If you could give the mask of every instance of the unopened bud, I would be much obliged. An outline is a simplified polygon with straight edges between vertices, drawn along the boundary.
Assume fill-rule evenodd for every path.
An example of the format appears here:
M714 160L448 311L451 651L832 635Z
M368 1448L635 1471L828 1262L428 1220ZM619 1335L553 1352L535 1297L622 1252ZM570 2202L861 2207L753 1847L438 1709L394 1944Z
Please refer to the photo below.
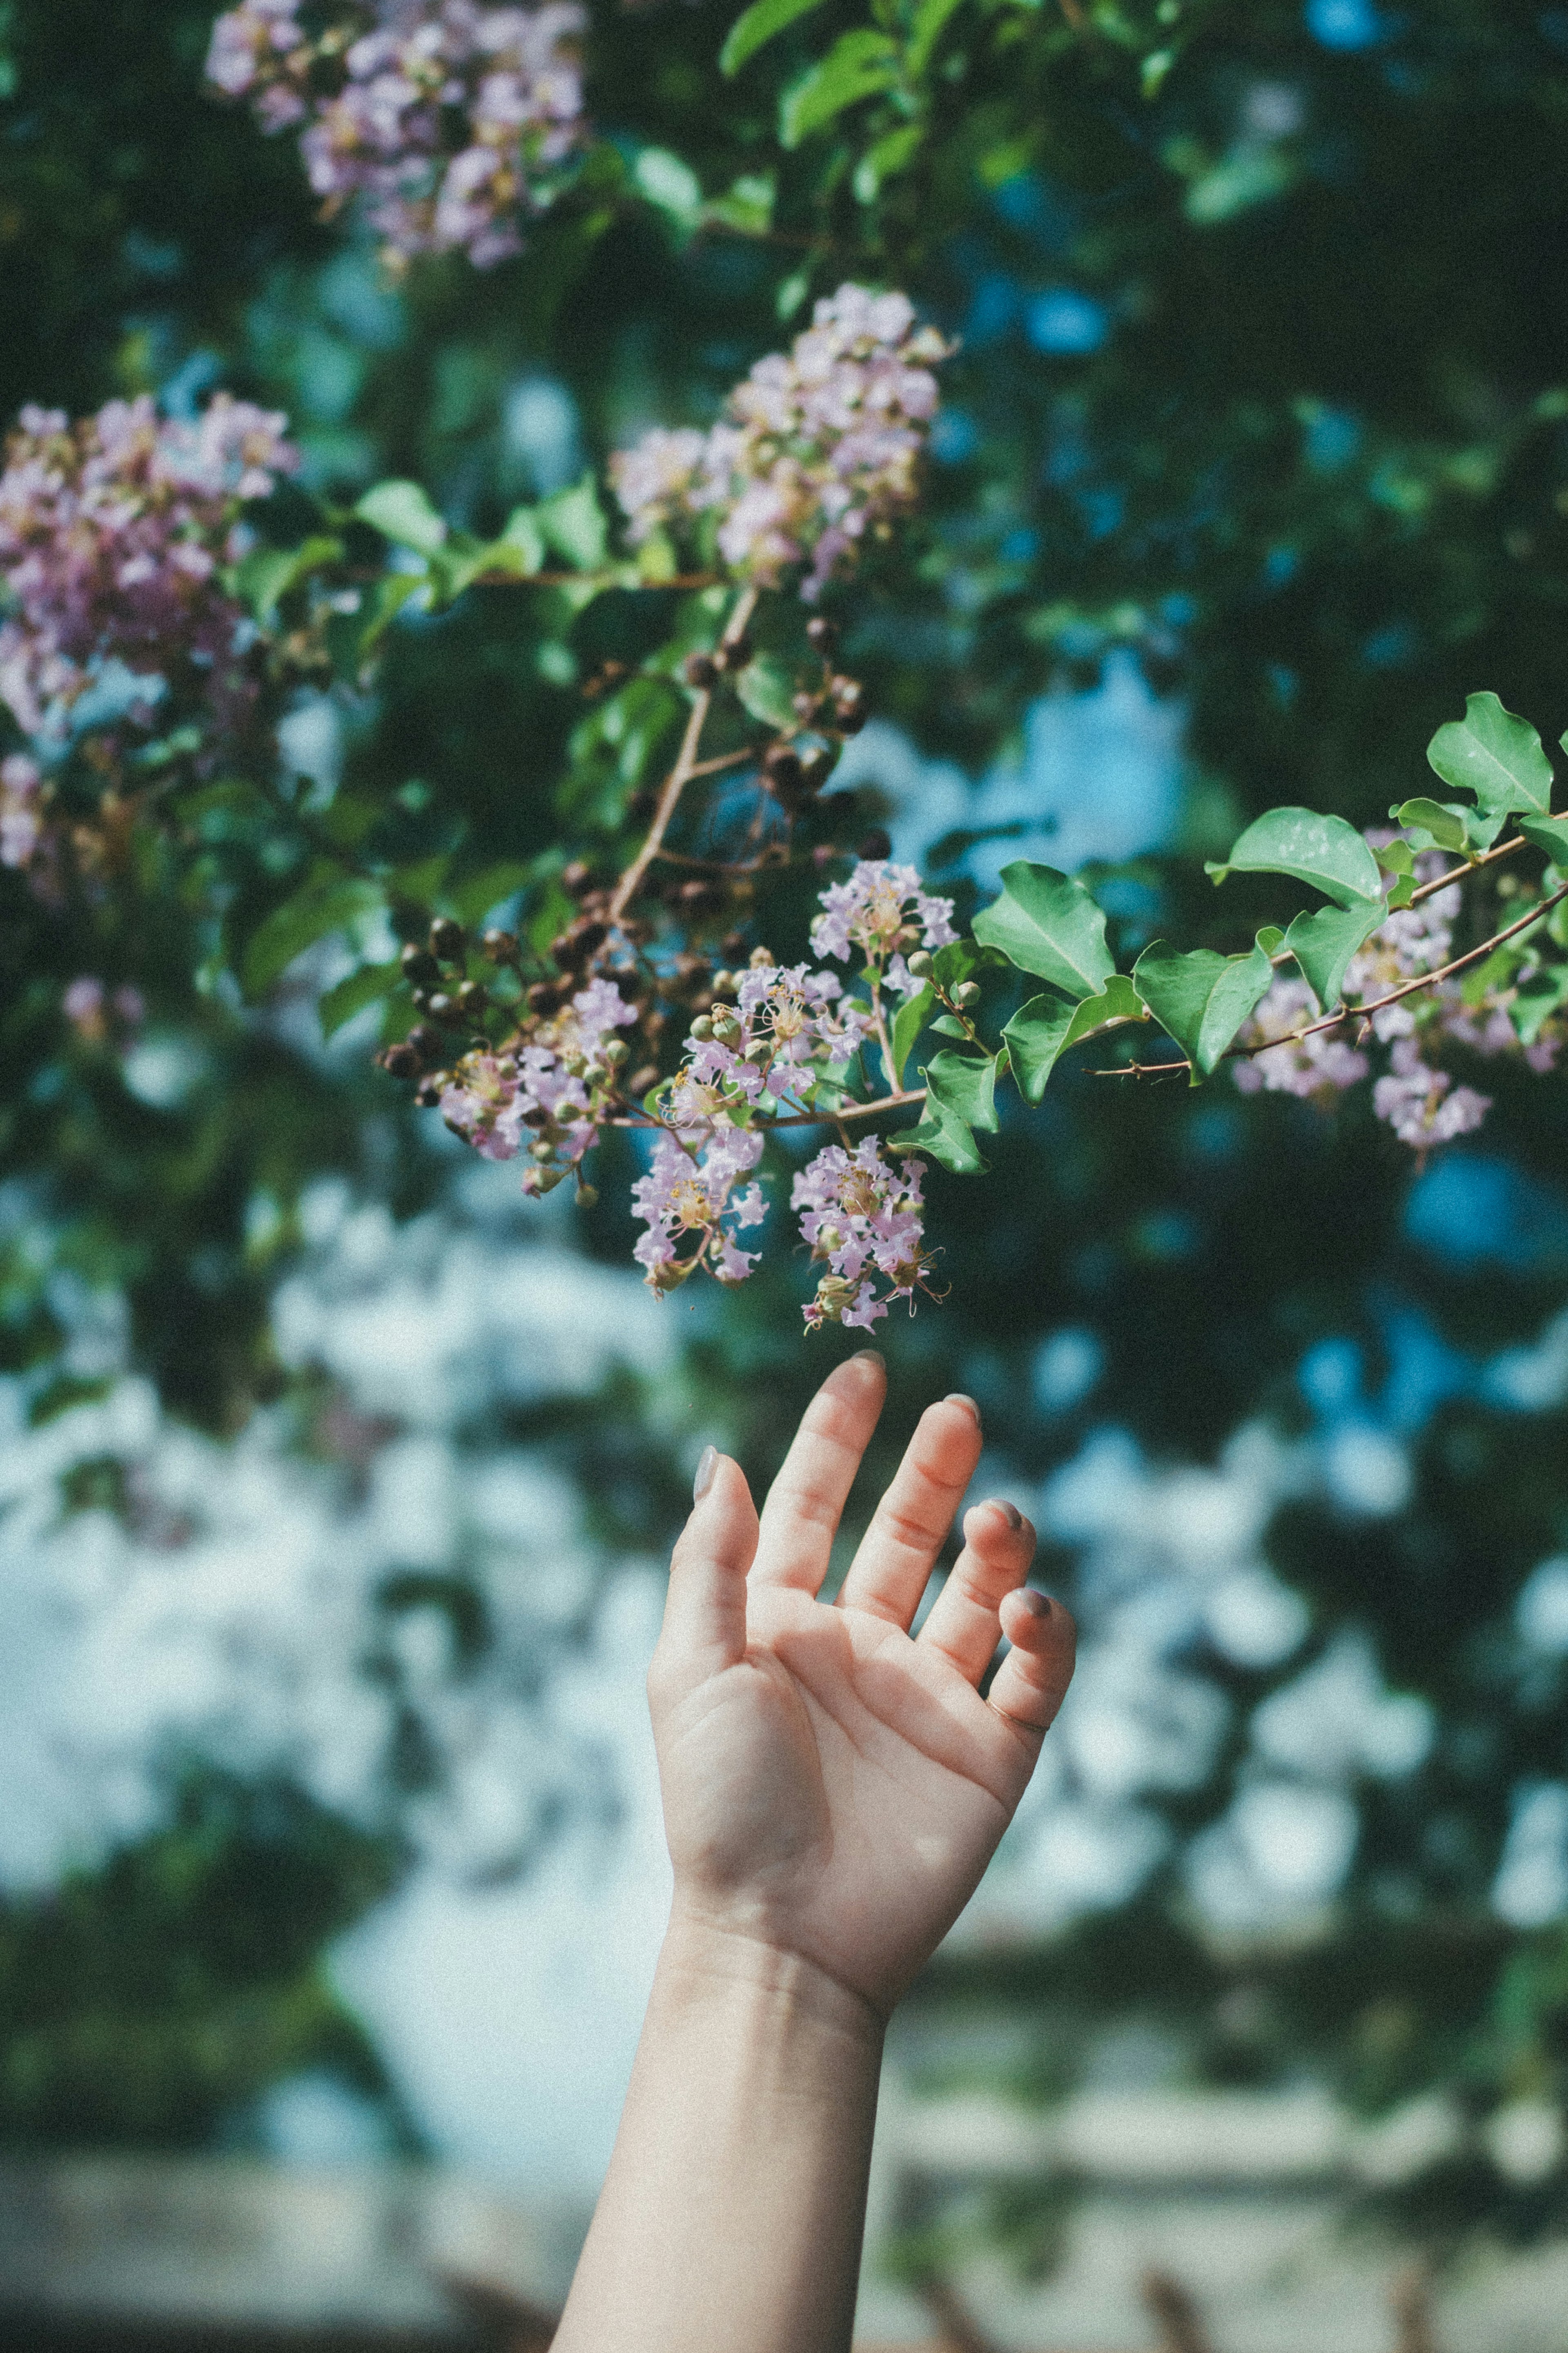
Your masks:
M923 980L931 976L934 969L934 960L930 953L922 949L915 951L908 959L908 968L912 976Z
M958 986L952 992L952 1003L962 1009L967 1009L979 1003L982 992L979 985L973 981L967 981Z
M534 1161L542 1165L549 1163L553 1157L555 1148L549 1143L542 1140L529 1146L530 1157Z
M759 970L773 966L774 960L771 950L760 944L752 951L749 960L750 967L753 970Z
M697 691L709 691L716 684L719 673L717 666L711 657L704 653L693 653L686 658L683 667L683 674L688 684Z
M597 1205L599 1198L597 1188L591 1184L581 1184L576 1194L577 1206L582 1209L590 1210Z
M714 1024L708 1015L700 1015L691 1023L690 1035L703 1043L712 1039L714 1033Z
M441 918L432 924L429 935L429 944L432 955L445 962L458 962L466 953L467 940L463 926L451 918Z
M591 1061L584 1068L583 1074L584 1083L591 1089L602 1086L610 1075L607 1069L602 1062Z
M625 1063L628 1057L629 1049L624 1039L613 1039L601 1049L604 1061L612 1068L616 1068Z

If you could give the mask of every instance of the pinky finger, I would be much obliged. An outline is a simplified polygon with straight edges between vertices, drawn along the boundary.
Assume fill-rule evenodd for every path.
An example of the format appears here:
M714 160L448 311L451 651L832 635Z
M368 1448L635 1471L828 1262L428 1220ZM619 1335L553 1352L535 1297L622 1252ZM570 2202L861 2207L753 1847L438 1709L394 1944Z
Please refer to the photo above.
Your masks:
M989 1705L1016 1729L1038 1739L1053 1722L1072 1677L1077 1628L1068 1611L1036 1589L1023 1586L1004 1596L1000 1612L1002 1630L1011 1647L995 1675L989 1694Z

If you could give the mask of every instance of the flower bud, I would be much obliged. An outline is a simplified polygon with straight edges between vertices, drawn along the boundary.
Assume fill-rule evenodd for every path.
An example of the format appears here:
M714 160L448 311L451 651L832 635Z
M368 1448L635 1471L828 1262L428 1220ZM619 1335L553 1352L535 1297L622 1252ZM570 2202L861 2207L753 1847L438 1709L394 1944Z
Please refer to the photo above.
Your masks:
M713 1038L714 1032L714 1025L712 1020L707 1014L700 1016L692 1022L689 1034L700 1042L706 1042Z
M516 963L520 951L520 943L516 935L502 929L492 928L484 933L480 944L483 954L489 962L502 965Z
M534 1143L529 1148L530 1157L538 1164L546 1164L553 1158L553 1145L542 1140Z
M563 886L572 897L582 898L592 887L593 880L591 869L583 860L573 860L562 870L561 880Z
M967 981L959 985L952 992L952 1003L962 1009L969 1009L979 1003L982 994L980 986L973 981Z
M601 1050L603 1060L613 1069L623 1065L628 1058L629 1049L623 1039L612 1039Z
M605 1064L596 1060L588 1062L583 1072L584 1082L589 1089L595 1089L605 1084L610 1073Z
M599 1196L597 1188L591 1184L584 1183L579 1185L576 1196L576 1202L579 1208L589 1211L598 1204Z
M908 969L913 977L923 980L929 979L934 971L934 960L931 954L922 948L912 953L907 960Z

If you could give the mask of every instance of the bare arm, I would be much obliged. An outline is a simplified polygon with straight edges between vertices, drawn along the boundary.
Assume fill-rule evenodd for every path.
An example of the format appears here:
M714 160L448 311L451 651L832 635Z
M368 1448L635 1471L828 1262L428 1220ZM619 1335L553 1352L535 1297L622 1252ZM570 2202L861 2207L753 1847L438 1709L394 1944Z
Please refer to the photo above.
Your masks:
M1005 1504L981 1504L965 1518L965 1548L917 1639L908 1631L981 1448L978 1415L966 1399L928 1409L832 1607L818 1601L836 1526L885 1394L881 1360L868 1351L837 1368L810 1407L759 1521L742 1474L727 1458L705 1458L693 1514L675 1553L664 1627L648 1683L677 1892L610 2171L556 2342L557 2353L842 2353L850 2341L883 2031L893 2006L969 1898L1024 1789L1072 1670L1072 1626L1065 1612L1025 1588L1034 1532ZM1013 1645L984 1702L976 1690L1003 1631Z

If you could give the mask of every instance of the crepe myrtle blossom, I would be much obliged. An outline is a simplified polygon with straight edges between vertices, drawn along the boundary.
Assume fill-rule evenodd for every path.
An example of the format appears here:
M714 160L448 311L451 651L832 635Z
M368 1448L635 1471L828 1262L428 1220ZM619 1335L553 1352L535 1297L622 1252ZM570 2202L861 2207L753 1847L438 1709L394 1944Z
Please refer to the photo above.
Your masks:
M769 354L731 392L722 416L707 433L657 429L611 460L612 478L636 543L684 517L714 516L717 552L734 575L773 588L796 566L806 566L800 594L812 601L834 575L851 568L866 535L887 535L894 520L916 501L918 464L939 396L932 367L953 348L932 328L918 327L908 298L847 283L815 306L812 322L785 354Z
M120 1042L129 1041L140 1029L145 1018L145 1005L140 991L127 984L110 991L100 977L82 975L68 985L61 997L61 1010L84 1045L101 1045L113 1038Z
M952 900L925 892L916 869L882 860L861 860L845 883L831 885L820 894L821 912L810 929L814 953L847 961L858 949L873 972L907 996L924 985L908 973L905 954L921 947L931 953L956 940Z
M844 981L831 972L812 972L804 963L787 969L765 962L743 974L734 1007L720 1002L686 1040L686 1061L670 1094L669 1121L678 1129L704 1124L721 1114L744 1117L764 1093L796 1092L824 1068L843 1067L874 1027L869 1008L846 996Z
M27 735L64 734L75 704L93 683L117 669L130 687L130 714L145 721L169 687L193 688L222 723L237 722L257 691L241 660L254 633L247 614L223 586L220 567L236 560L248 543L240 512L246 502L265 498L299 464L282 417L220 394L197 418L161 418L150 396L110 402L95 416L71 425L63 412L25 407L0 474L0 568L13 608L0 633L0 694ZM5 785L9 808L26 797L19 770Z
M815 1331L829 1321L866 1329L886 1314L889 1302L922 1288L930 1260L923 1249L922 1163L913 1155L897 1158L873 1136L849 1150L837 1145L826 1147L795 1177L790 1206L800 1213L800 1230L815 1261L826 1261L814 1298L802 1309L807 1328ZM879 1274L889 1286L882 1293L876 1288Z
M762 1133L721 1121L706 1129L658 1134L649 1171L632 1187L632 1208L649 1229L635 1246L634 1258L645 1268L647 1283L660 1295L677 1287L704 1261L722 1282L736 1283L748 1277L760 1253L740 1250L733 1234L762 1223L767 1208L760 1182L734 1190L737 1181L753 1170L764 1146ZM690 1240L696 1246L682 1252L681 1245Z
M352 199L362 202L390 260L401 263L422 252L461 252L481 269L522 250L522 221L550 201L555 175L584 136L577 44L585 21L583 8L562 0L536 8L488 5L488 0L367 0L338 9L314 38L300 26L300 0L245 0L215 23L206 66L208 82L230 98L249 100L268 132L303 123L300 145L311 185L330 213Z
M44 840L46 828L42 807L43 777L37 762L18 752L0 762L0 865L24 871L29 867Z
M1365 1055L1346 1042L1339 1031L1322 1031L1299 1038L1294 1035L1317 1018L1317 1001L1303 979L1279 977L1273 982L1241 1034L1247 1046L1270 1038L1289 1040L1238 1059L1234 1065L1235 1082L1243 1092L1280 1092L1322 1102L1367 1078L1371 1067Z
M1395 1039L1390 1054L1390 1072L1374 1082L1373 1109L1404 1144L1423 1151L1478 1128L1485 1119L1491 1099L1465 1085L1456 1086L1448 1073L1424 1062L1415 1039L1405 1036Z
M595 977L585 984L558 1015L540 1024L525 1042L514 1048L477 1050L460 1059L438 1105L448 1126L490 1160L510 1160L528 1145L531 1164L523 1176L524 1192L542 1195L580 1166L610 1105L606 1089L612 1069L626 1054L615 1033L637 1018L612 981Z

